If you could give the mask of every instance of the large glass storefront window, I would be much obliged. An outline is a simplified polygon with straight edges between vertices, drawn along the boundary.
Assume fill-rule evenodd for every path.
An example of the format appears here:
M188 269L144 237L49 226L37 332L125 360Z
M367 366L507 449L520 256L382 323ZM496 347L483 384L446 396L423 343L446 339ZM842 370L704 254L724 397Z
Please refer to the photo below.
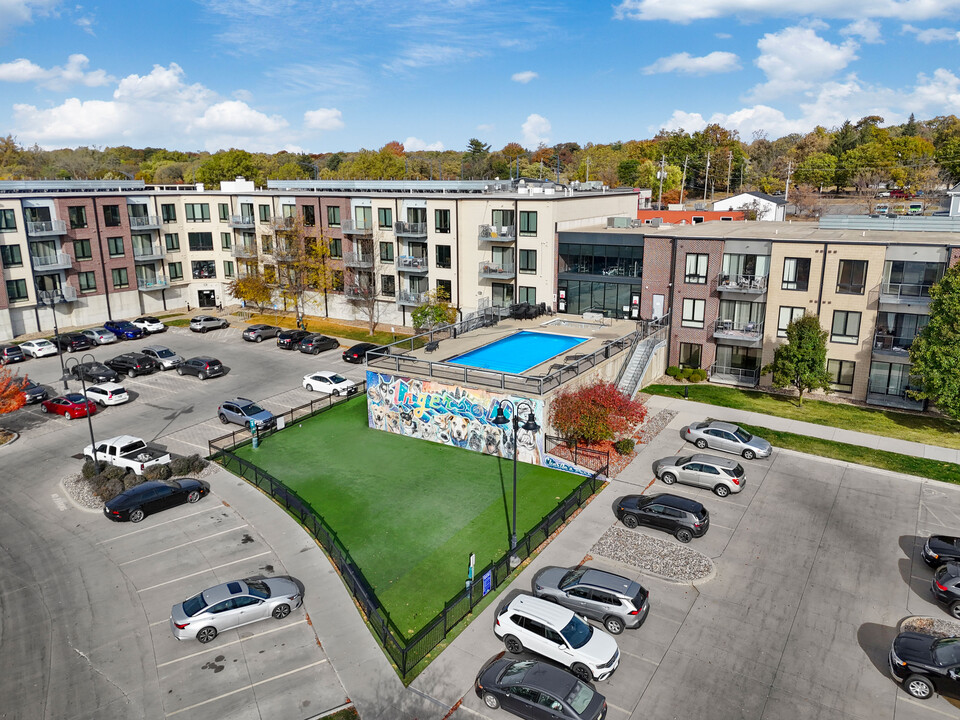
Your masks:
M588 274L640 278L642 274L643 256L643 246L635 246L597 245L573 243L559 243L559 273Z
M603 312L606 317L625 317L624 307L630 308L632 296L640 297L642 290L642 286L623 283L614 283L568 280L561 280L558 288L566 290L566 300L567 304L565 312L571 314L581 314L587 311Z

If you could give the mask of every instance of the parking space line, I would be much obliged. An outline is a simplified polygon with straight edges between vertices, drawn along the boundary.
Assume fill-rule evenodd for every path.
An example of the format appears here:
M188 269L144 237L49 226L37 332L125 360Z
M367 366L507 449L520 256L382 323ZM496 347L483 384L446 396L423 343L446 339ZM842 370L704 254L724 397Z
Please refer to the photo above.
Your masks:
M287 623L253 635L224 643L220 643L213 647L209 647L177 659L158 664L157 669L161 668L211 652L240 643L246 640L250 640L280 631L307 622L306 617L298 621ZM165 624L169 619L163 621Z
M243 691L251 689L277 679L279 679L328 662L326 658L318 661L284 673L249 684L248 685L217 696L184 708L165 714L165 717L170 717L216 701Z
M224 534L249 526L244 524L235 528L218 532L207 536L171 547L131 560L120 563L119 566L122 566L144 560L169 551L174 550Z
M621 653L629 656L652 664L655 666L659 667L659 661L652 660L648 658L621 649Z
M922 701L918 701L908 697L903 697L899 692L897 695L897 700L902 701L933 712L952 718L956 718L956 714L935 708L928 704L923 703Z
M711 523L711 526L732 531L734 529L727 526L725 526L715 523Z
M202 509L190 514L164 521L124 534L95 543L98 545L110 542L154 529L163 525L171 523L194 516L195 515L210 511L206 509Z
M608 699L606 703L609 708L612 708L624 714L625 715L630 716L631 712L611 703Z
M485 720L489 720L489 716L482 713L476 711L466 706L461 703L458 708L458 710L462 710L469 714L476 716Z
M231 565L250 560L266 555L272 554L272 551L266 551L256 555L227 563L183 576L138 590L138 594L144 592L185 579L230 566Z

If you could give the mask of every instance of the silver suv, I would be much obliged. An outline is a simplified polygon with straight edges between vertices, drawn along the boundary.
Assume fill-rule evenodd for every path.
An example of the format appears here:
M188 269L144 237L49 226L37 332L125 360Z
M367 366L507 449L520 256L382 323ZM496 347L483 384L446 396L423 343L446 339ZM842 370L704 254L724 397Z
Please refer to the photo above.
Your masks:
M191 331L205 333L209 330L214 329L221 329L229 326L228 321L222 318L203 315L192 317L189 326Z
M718 497L725 497L731 493L739 493L745 485L745 472L743 466L734 460L703 454L696 454L689 456L674 456L656 461L653 466L654 474L665 483L669 485L676 482L711 489Z
M619 575L588 567L565 568L557 567L546 567L536 574L533 581L533 590L536 596L552 601L594 620L602 622L607 631L614 635L622 633L624 628L638 628L644 623L649 611L649 592L638 583Z
M154 345L143 347L141 352L155 360L159 365L162 370L176 369L183 362L183 358L170 349L164 346Z
M247 398L238 398L224 402L218 409L218 416L222 424L233 423L249 427L250 419L254 421L258 429L266 429L275 426L276 422L274 415Z

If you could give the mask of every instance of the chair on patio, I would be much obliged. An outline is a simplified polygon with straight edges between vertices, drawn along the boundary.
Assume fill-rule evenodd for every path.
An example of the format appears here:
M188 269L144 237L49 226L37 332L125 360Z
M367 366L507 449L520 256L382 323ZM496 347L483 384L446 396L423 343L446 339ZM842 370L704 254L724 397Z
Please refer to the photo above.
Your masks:
M744 327L744 332L750 335L757 334L758 329L756 322L748 322Z
M425 353L431 353L437 350L439 346L439 341L435 340L427 343L424 347Z

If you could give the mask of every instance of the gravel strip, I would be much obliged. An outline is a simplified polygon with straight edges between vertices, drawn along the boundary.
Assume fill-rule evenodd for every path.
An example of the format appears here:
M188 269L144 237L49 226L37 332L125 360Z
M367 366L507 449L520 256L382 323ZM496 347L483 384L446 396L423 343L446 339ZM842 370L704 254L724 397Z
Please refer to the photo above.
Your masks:
M689 547L627 529L617 524L608 529L593 547L590 552L670 580L688 582L703 580L714 573L715 567L711 559Z
M661 410L657 415L646 420L641 427L638 438L641 443L647 444L655 438L672 420L677 415L677 411L667 410Z
M943 619L917 616L903 620L900 627L900 632L915 632L927 634L939 637L960 637L960 623Z
M79 475L75 475L63 479L62 484L65 490L74 502L84 508L92 510L100 510L103 506L103 501L96 497L91 490L88 482Z

